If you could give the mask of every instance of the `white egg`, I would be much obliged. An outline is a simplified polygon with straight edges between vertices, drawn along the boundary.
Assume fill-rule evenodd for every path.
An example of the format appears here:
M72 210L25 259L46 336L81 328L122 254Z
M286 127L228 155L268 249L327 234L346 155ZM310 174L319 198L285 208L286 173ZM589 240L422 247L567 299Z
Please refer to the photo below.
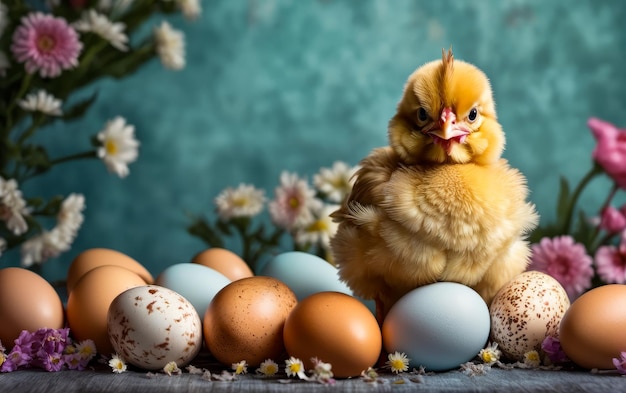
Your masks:
M167 288L155 285L147 285L132 288L123 292L114 299L109 308L107 324L108 332L111 343L118 355L125 361L140 368L148 370L156 370L161 369L170 362L174 361L180 367L187 365L200 351L202 344L202 328L200 318L192 304L180 294Z
M491 340L495 342L506 357L516 360L523 360L525 354L532 350L540 351L542 343L546 336L558 336L558 332L560 321L571 304L566 292L558 281L549 275L536 271L527 271L515 277L501 288L495 296L490 306L491 330Z

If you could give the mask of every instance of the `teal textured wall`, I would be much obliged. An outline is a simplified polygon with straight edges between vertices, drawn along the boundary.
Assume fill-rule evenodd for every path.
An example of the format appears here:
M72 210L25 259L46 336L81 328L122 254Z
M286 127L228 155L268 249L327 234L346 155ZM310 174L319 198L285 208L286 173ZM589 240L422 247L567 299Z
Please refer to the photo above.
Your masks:
M320 168L340 159L354 165L373 148L386 143L387 123L394 112L407 76L419 65L440 57L442 48L452 47L456 58L468 61L483 69L491 79L500 121L507 135L506 158L527 176L531 194L545 223L552 217L560 174L576 182L589 167L594 141L586 126L587 117L596 116L626 127L626 75L624 64L626 2L554 0L479 1L211 0L204 2L202 19L190 24L179 18L171 22L186 32L188 65L182 72L166 72L157 60L128 79L102 82L84 93L98 89L100 98L85 118L72 124L51 126L44 137L53 151L76 151L88 147L88 138L114 116L120 115L136 126L136 135L141 142L140 157L125 180L108 174L99 160L61 166L28 185L26 192L50 194L80 192L86 195L85 223L71 251L45 265L44 274L51 279L62 278L75 254L89 247L110 247L129 254L157 274L168 265L187 261L205 245L185 232L186 212L211 214L212 200L223 188L245 182L264 188L270 198L282 170L294 171L310 179ZM601 181L585 197L586 205L599 204L605 185Z

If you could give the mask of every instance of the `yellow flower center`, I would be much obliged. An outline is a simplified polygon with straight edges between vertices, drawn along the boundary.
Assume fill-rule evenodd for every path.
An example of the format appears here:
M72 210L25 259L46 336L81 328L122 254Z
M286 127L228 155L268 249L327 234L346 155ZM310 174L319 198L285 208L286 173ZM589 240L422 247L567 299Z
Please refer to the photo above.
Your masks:
M124 366L124 364L120 361L119 361L115 364L115 368L119 370L122 370Z
M37 48L42 52L46 53L51 51L55 48L56 44L56 42L52 37L45 35L43 35L37 39L36 44Z
M294 209L298 207L299 207L300 204L298 199L295 197L291 197L293 198L290 198L288 202L289 202L289 206Z
M404 370L406 366L402 359L392 359L390 363L392 370Z
M328 226L325 220L316 220L307 228L309 232L325 232L328 230Z
M238 197L240 198L234 198L232 202L234 207L244 207L248 205L248 199L243 197Z
M111 155L115 155L116 154L118 149L117 146L114 141L111 140L107 140L105 143L105 147L107 154Z
M290 370L291 372L296 374L300 372L301 368L300 363L294 363L290 365Z
M272 364L268 364L265 368L264 373L268 375L273 375L277 373L278 371L278 369L276 365Z

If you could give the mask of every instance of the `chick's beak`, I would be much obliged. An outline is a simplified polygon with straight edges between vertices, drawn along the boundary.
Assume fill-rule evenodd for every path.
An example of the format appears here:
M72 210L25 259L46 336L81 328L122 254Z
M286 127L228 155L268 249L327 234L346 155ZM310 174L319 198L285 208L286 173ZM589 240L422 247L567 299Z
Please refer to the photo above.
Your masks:
M432 136L435 143L442 146L448 154L449 156L455 143L464 143L469 131L458 125L456 120L456 116L450 107L446 107L442 110L439 122L439 128L428 132L428 134Z

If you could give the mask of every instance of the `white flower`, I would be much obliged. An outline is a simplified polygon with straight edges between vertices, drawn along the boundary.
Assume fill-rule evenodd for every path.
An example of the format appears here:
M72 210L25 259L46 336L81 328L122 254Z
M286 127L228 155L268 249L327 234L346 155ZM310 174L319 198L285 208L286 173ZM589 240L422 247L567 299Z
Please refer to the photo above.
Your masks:
M200 1L198 0L177 0L178 5L180 8L185 18L189 20L193 20L198 18L202 11Z
M101 147L97 148L97 156L103 160L108 170L116 174L122 178L128 175L129 171L127 165L137 159L139 142L134 137L134 127L131 125L126 125L124 118L118 116L107 123L104 129L98 133L97 138L101 143Z
M326 363L315 357L311 359L314 367L312 371L313 373L313 379L321 383L328 384L333 384L336 382L333 378L332 366L330 363Z
M529 368L536 368L540 366L541 362L540 356L539 354L536 350L532 350L527 352L524 354L524 363L523 361L524 366L525 366Z
M272 220L279 227L289 230L293 230L310 224L313 220L312 210L317 208L323 203L315 197L315 191L309 187L306 181L301 179L295 174L291 174L284 171L280 177L280 185L275 190L275 199L269 203L269 209Z
M313 182L315 186L321 193L325 194L329 201L340 203L351 191L354 181L354 173L358 170L358 166L350 168L346 163L339 161L334 163L332 168L321 168L319 173L314 175Z
M157 46L156 50L160 58L163 65L168 69L177 70L184 68L185 64L185 42L183 32L173 29L169 23L164 20L159 26L155 27L154 34Z
M216 197L214 201L217 207L217 213L221 220L226 221L236 217L251 217L260 213L265 202L264 191L256 188L251 185L241 184L235 189L229 187L224 190Z
M28 230L28 226L24 216L30 215L30 210L22 197L22 193L18 188L17 180L13 179L6 180L0 176L0 219L6 223L6 227L15 235L22 235Z
M246 361L244 360L241 361L237 363L233 363L232 365L232 368L234 371L236 375L245 374L247 373L247 367L248 365Z
M4 77L6 76L6 72L10 65L9 61L6 55L3 51L0 51L0 77Z
M492 365L500 360L501 352L498 348L498 343L489 343L487 347L481 350L478 355L481 360L488 365Z
M331 219L330 214L337 210L339 206L337 205L321 205L323 206L318 206L313 209L314 219L311 223L298 229L295 234L295 240L298 245L304 246L312 244L319 244L325 249L329 249L330 245L330 238L337 232L338 224Z
M61 107L62 101L49 94L44 90L39 90L36 94L34 93L28 95L22 100L18 101L18 105L24 110L34 112L38 111L51 116L61 116L62 112Z
M177 375L182 373L182 370L180 369L175 361L170 361L165 366L164 365L163 372L169 376L174 375L172 374Z
M305 373L305 369L303 364L301 360L292 356L285 361L285 372L288 377L295 376L301 379L308 379Z
M388 354L388 359L386 363L393 373L398 373L407 371L410 360L408 358L405 353L401 353L397 351L392 354Z
M122 373L126 371L127 370L127 366L123 360L118 356L120 355L114 354L108 363L114 373Z
M257 374L262 374L265 376L271 376L275 375L278 371L278 366L276 362L275 362L271 359L266 359L261 363L259 367L256 371Z
M93 32L109 42L114 47L121 51L127 51L128 36L124 32L126 27L124 23L118 22L113 22L105 15L101 14L94 10L90 9L82 14L81 19L75 22L73 26L77 30L83 32Z

